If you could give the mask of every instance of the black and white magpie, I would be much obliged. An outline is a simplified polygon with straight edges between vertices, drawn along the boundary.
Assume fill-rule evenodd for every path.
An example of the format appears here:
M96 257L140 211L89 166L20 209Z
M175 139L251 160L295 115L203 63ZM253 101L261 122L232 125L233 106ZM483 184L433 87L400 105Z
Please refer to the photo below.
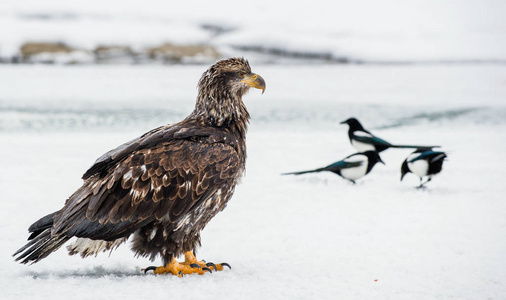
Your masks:
M445 152L439 151L434 151L430 148L421 148L416 150L407 157L404 161L401 167L401 181L407 173L412 173L416 175L420 178L420 186L417 188L421 188L433 178L431 177L441 172L443 163L447 156ZM423 184L422 182L422 177L429 177Z
M350 118L340 123L343 124L348 124L349 126L348 136L353 147L362 152L370 150L374 151L381 152L389 148L434 148L440 146L428 146L406 145L395 145L388 142L380 138L375 136L365 129L361 124L356 118Z
M370 172L376 163L380 162L384 164L380 157L378 153L374 151L368 151L361 153L356 153L349 156L340 161L334 163L325 167L312 170L297 172L285 173L281 175L298 175L317 172L328 171L332 172L350 181L355 184L355 180L360 178L364 176Z

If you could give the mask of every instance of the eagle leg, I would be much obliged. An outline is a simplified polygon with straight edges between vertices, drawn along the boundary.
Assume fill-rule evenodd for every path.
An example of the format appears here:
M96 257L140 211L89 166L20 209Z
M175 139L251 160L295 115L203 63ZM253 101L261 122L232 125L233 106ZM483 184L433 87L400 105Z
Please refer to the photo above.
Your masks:
M179 262L174 258L172 258L171 262L165 266L157 267L149 267L144 269L145 273L148 271L153 270L154 274L166 274L170 273L177 276L181 277L186 274L192 274L196 273L200 275L205 274L205 271L212 273L211 267L218 271L222 271L224 266L231 268L229 264L225 263L217 264L211 263L213 262L198 261L191 251L187 251L189 252L185 252L185 262Z

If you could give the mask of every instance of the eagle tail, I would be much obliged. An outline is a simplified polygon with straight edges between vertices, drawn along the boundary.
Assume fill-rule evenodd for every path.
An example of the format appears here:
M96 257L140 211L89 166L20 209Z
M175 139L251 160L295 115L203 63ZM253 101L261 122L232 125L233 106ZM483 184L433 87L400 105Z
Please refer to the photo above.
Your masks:
M40 234L45 230L52 227L52 226L54 222L54 217L58 212L58 211L47 215L43 217L31 225L28 230L31 234L27 240L31 240Z
M314 173L328 170L325 168L318 168L318 169L302 171L296 172L283 173L280 175L298 175L310 173Z
M51 228L53 224L54 216L57 212L55 212L42 218L30 226L29 231L31 234L29 238L29 242L24 246L15 252L13 255L16 261L19 261L24 264L31 262L32 263L36 263L61 247L64 243L71 238L64 235L54 236L51 235Z
M33 239L29 241L26 245L21 248L14 253L13 256L17 256L18 254L20 255L14 259L19 262L25 264L30 263L35 263L46 257L50 254L58 249L66 242L71 238L63 235L57 236L51 236L51 229L46 229L41 233Z

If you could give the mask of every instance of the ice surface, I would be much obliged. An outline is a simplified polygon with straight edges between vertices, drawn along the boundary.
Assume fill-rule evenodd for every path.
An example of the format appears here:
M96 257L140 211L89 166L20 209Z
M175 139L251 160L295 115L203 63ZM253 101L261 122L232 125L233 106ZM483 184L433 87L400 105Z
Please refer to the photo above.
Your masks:
M506 239L505 163L506 131L506 66L260 66L252 65L253 70L263 76L267 83L265 95L253 90L244 99L252 115L248 139L247 173L227 208L210 222L202 234L202 245L197 257L210 261L231 263L233 269L210 275L184 277L142 275L140 268L161 263L134 257L126 244L110 255L102 254L95 258L69 257L63 248L32 267L13 262L11 254L26 242L28 226L38 218L61 207L68 196L80 186L82 173L104 152L156 126L181 119L193 109L197 81L205 67L115 66L88 67L6 66L0 67L0 194L0 236L0 295L2 299L128 299L177 298L208 299L214 296L235 299L504 299L506 295ZM347 127L338 122L355 115L373 133L393 143L440 144L449 155L442 172L423 190L414 189L419 180L410 173L400 182L400 165L411 150L391 149L381 153L386 165L377 165L372 172L353 185L333 174L309 174L305 176L280 176L280 173L324 166L355 152L347 139Z

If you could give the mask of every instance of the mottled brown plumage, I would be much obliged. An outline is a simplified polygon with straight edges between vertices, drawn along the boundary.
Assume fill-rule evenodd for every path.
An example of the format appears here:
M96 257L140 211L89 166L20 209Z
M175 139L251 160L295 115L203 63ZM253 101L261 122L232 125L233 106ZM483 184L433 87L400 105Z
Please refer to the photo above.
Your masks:
M203 74L198 85L198 94L195 109L187 118L176 124L159 127L106 153L83 175L84 183L66 202L62 209L40 219L29 228L31 235L28 243L14 254L21 263L37 262L56 250L72 237L78 237L77 241L67 247L70 254L80 253L83 257L116 248L133 234L132 249L137 255L146 256L153 260L160 254L165 265L173 258L187 251L194 251L200 244L200 232L215 215L224 208L234 192L235 186L245 169L246 151L245 137L250 116L241 98L251 87L266 89L262 77L252 73L248 62L241 58L230 58L216 63Z

